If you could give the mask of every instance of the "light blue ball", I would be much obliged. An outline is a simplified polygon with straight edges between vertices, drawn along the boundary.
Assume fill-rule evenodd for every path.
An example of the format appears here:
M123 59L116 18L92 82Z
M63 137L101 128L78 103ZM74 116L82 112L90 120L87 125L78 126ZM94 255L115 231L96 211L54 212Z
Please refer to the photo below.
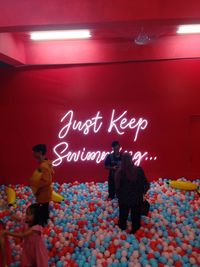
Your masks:
M63 267L63 262L59 261L56 263L56 267Z

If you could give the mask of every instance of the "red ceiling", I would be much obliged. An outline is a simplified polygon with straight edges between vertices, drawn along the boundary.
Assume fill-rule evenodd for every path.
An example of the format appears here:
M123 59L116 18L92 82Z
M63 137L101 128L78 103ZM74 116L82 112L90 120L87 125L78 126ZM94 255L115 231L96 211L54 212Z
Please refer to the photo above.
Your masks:
M181 36L177 36L175 32L178 25L182 24L195 23L200 22L200 4L199 0L189 2L185 0L180 1L144 0L137 1L129 0L97 0L93 1L89 0L45 0L41 1L37 0L31 1L22 0L18 1L0 1L0 60L15 66L31 65L70 64L113 62L119 62L139 60L155 60L177 58L183 58L200 57L200 39L199 35ZM29 40L29 32L34 30L55 29L71 29L86 28L91 29L92 39L81 41L34 42ZM134 40L142 29L148 34L151 39L149 44L141 46L135 45Z

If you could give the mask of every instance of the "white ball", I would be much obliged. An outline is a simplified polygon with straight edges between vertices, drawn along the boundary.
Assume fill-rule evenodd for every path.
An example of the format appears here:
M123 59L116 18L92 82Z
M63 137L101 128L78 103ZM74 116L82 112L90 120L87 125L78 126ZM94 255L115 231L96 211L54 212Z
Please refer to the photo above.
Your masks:
M117 246L119 245L119 240L115 239L113 243L116 247Z

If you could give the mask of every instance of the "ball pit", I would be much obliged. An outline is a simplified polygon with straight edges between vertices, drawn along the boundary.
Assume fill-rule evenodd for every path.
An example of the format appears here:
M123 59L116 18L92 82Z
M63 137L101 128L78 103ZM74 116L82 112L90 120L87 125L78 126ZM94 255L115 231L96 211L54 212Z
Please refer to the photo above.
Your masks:
M134 236L127 231L122 231L116 226L118 219L118 205L117 200L107 201L107 182L103 183L77 183L79 182L59 184L54 182L54 190L63 196L64 200L60 203L50 202L50 219L48 225L44 230L46 245L49 251L49 266L54 267L62 267L66 266L73 267L79 266L90 267L138 267L142 266L146 267L189 266L196 267L200 266L200 214L199 210L200 202L200 197L196 192L174 189L169 186L167 179L159 179L158 181L152 182L147 197L151 204L149 217L142 217L142 226ZM27 206L34 201L30 188L22 185L11 185L16 192L16 208L10 206L9 210L15 210L16 214L21 215L24 213ZM13 229L20 232L22 226L18 223L11 221L8 209L6 209L6 198L5 185L0 185L0 219L6 223L8 229ZM12 253L12 263L9 267L16 267L20 266L21 242L19 239L10 238ZM200 179L193 182L199 185ZM130 221L127 226L130 228Z

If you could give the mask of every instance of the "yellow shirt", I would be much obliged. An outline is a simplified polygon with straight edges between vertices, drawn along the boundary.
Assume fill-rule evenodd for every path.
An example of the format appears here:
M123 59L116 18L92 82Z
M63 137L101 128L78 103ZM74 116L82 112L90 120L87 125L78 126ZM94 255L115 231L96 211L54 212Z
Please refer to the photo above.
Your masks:
M30 179L30 183L33 193L35 194L36 200L39 203L45 203L51 201L52 197L52 177L54 173L54 170L53 170L51 161L47 160L43 160L40 164L39 168L35 170L31 178Z

